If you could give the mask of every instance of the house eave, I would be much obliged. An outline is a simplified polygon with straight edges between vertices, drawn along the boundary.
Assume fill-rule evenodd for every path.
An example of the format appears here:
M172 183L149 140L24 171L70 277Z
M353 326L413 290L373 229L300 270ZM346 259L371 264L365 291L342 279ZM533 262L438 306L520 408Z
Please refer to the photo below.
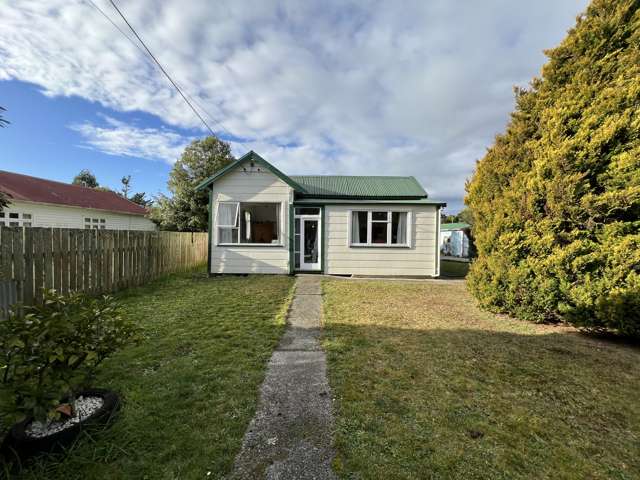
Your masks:
M341 204L395 204L418 205L431 205L443 207L447 205L446 202L424 198L402 198L392 197L388 198L376 197L316 197L305 197L294 199L294 205L309 205L313 204L320 205L332 204L336 205Z
M147 208L144 213L142 212L138 213L120 210L100 208L89 206L84 206L67 203L63 203L43 202L23 199L21 198L10 198L9 203L10 205L18 202L35 205L41 205L49 207L54 207L71 208L85 210L91 210L108 213L126 215L145 218L149 215L150 212Z

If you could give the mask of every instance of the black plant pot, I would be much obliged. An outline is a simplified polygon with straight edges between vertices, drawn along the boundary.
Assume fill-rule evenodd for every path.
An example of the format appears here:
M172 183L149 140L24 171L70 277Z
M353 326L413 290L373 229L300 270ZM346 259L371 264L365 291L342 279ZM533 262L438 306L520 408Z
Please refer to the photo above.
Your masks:
M6 461L17 460L22 460L38 454L60 452L72 445L83 429L91 425L103 425L109 423L120 406L119 396L115 392L103 389L84 389L76 394L76 397L82 396L99 397L103 398L103 405L90 416L78 423L45 437L31 437L26 434L26 429L34 418L28 418L14 425L7 434L1 447L0 452Z

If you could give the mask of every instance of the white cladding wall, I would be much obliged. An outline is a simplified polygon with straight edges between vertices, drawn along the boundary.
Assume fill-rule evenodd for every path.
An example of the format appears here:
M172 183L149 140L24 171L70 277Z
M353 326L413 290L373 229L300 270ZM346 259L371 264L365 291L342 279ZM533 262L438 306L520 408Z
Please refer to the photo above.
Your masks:
M118 230L138 230L151 231L156 230L155 224L147 218L137 215L132 215L93 209L19 201L12 201L4 211L6 217L0 220L5 221L7 226L12 220L9 213L18 213L20 218L20 225L22 225L22 214L31 214L31 226L36 227L70 228L79 229L85 229L85 218L105 219L105 223L101 223L97 225L105 225L105 229Z
M438 260L437 222L439 218L437 206L427 205L363 205L326 205L325 210L325 273L340 275L401 276L435 276L439 275ZM360 209L406 211L411 212L411 247L352 247L348 245L349 239L350 211Z
M246 273L285 274L289 273L289 206L293 196L293 190L289 185L262 167L258 168L254 167L253 171L247 172L238 167L213 183L213 212L214 220L212 232L211 273ZM257 202L276 203L280 204L280 237L282 241L281 245L275 246L218 246L217 212L219 201Z

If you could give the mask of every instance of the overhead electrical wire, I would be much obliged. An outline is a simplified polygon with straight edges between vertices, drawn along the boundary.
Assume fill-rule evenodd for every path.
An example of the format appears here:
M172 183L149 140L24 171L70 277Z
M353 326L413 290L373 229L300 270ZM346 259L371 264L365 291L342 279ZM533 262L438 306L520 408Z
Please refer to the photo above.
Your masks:
M185 102L199 119L210 133L215 136L217 135L194 106L194 104L198 106L208 116L215 121L213 116L193 98L182 90L178 83L171 77L155 56L150 50L113 0L108 0L138 40L138 42L134 41L123 29L92 0L86 0L125 37L139 50L146 56L148 55L181 96ZM218 125L229 137L236 138L236 136L230 133L220 122L216 122ZM239 142L242 146L242 142L235 140L237 144Z

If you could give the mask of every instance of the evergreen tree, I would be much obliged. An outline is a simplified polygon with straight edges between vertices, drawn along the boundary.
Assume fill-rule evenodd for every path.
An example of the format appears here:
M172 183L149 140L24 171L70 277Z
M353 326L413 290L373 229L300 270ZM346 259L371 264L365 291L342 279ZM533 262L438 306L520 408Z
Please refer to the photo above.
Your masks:
M234 159L231 153L229 144L212 136L199 140L195 140L187 147L181 157L173 166L167 186L173 195L169 197L160 194L157 200L157 208L152 210L152 219L158 223L162 229L184 231L206 231L208 227L208 192L195 192L196 186L219 170L231 163Z
M549 61L528 90L516 90L516 108L505 133L497 137L495 143L478 163L475 174L467 186L466 203L471 207L478 257L472 266L468 280L471 291L485 307L535 321L566 320L576 325L596 330L615 330L628 335L640 336L640 0L594 0L562 43L547 53Z
M98 187L98 182L95 176L92 172L87 169L84 169L79 172L80 173L73 178L72 184L79 185L87 187L94 188Z
M144 207L146 207L150 206L152 202L146 198L146 192L137 192L128 199L134 203L135 203Z
M2 212L9 204L9 200L7 194L1 191L0 192L0 212Z

